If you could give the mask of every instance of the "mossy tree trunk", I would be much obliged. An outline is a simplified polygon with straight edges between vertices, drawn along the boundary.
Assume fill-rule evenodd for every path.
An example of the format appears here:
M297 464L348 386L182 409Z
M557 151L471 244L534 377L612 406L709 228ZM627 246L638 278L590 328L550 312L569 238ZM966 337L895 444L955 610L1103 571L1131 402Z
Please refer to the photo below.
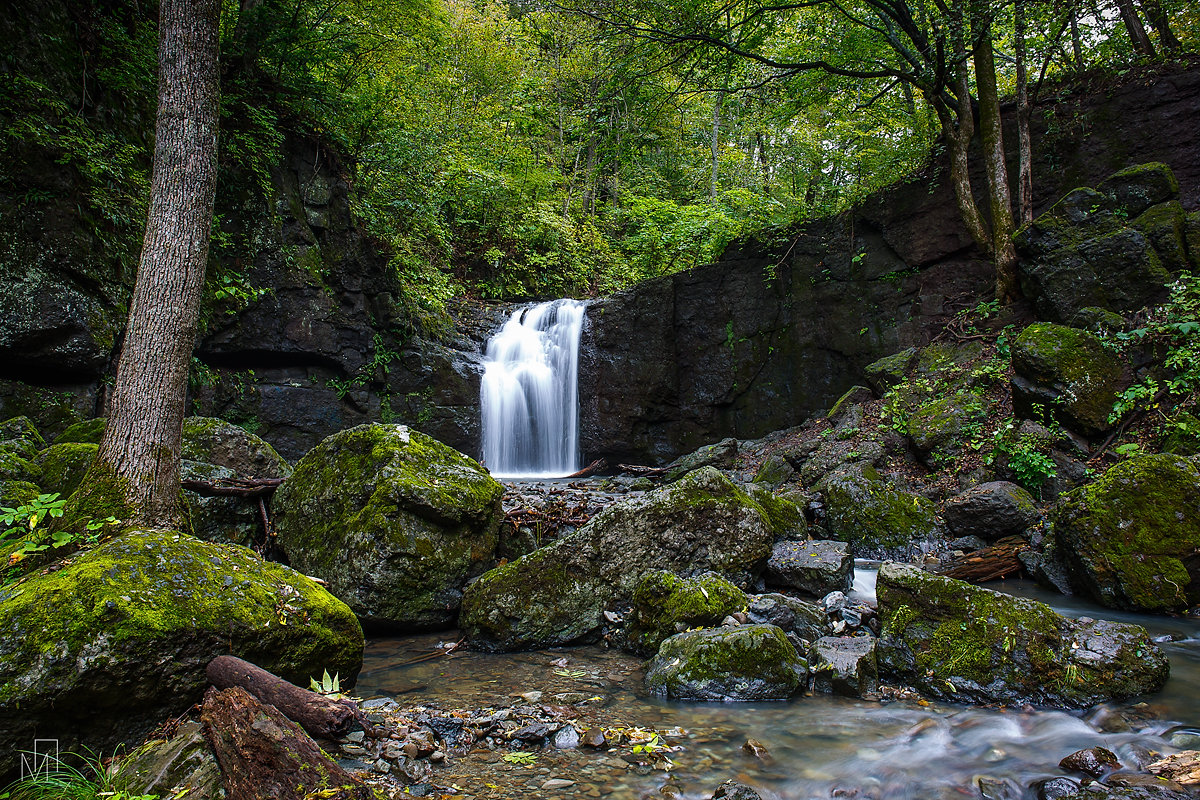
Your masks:
M218 58L219 0L164 0L160 3L158 108L150 203L141 257L105 433L91 478L122 494L133 522L160 527L176 527L181 520L180 457L187 374L193 350L210 237L216 184L219 85Z

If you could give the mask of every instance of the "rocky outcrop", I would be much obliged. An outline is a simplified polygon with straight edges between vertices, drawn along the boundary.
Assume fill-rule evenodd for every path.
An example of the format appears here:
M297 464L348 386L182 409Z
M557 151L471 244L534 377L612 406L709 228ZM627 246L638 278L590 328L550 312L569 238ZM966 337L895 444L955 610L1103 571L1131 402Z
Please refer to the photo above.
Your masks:
M853 559L845 542L816 540L812 541L784 541L776 543L767 564L765 579L768 584L794 590L816 597L823 597L833 591L847 591L852 583Z
M1107 700L1118 700L1161 690L1170 670L1165 656L1139 626L1087 619L1067 619L1042 603L1014 597L928 573L912 566L888 563L880 567L877 590L882 629L878 653L881 677L910 685L929 696L963 702L1044 705L1079 709Z
M455 620L466 581L484 571L497 546L503 488L477 462L427 436L401 425L374 424L356 427L331 436L305 455L274 497L278 543L296 568L326 580L332 593L347 603L367 626L393 630L417 630L448 626Z
M676 700L735 701L784 700L805 687L808 677L806 665L780 628L770 625L748 625L684 632L666 640L648 666L644 684L652 693Z
M608 506L575 533L485 574L465 591L459 624L475 647L488 650L519 650L577 642L598 633L606 609L629 601L640 580L651 571L664 570L688 577L711 571L742 587L764 566L776 536L771 514L714 468L704 467L661 490Z
M361 666L364 642L360 627L348 608L311 580L285 566L263 561L247 549L213 544L171 532L134 531L70 558L57 571L33 574L0 590L0 774L15 768L17 754L37 736L58 738L63 751L86 746L98 752L135 739L199 700L207 683L204 668L214 656L233 653L300 684L326 669L351 682Z
M1200 602L1200 496L1200 470L1194 462L1180 456L1161 454L1134 458L1110 468L1100 479L1067 495L1052 518L1057 553L1067 567L1073 584L1091 598L1109 607L1148 611L1182 611Z

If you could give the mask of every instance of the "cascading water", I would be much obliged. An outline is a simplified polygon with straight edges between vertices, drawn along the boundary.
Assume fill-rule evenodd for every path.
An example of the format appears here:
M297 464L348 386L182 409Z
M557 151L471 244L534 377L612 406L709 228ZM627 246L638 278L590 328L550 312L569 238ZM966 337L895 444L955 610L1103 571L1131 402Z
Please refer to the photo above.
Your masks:
M577 375L578 353L585 303L573 300L555 300L517 311L487 343L481 390L481 410L484 465L497 477L560 477L578 471L578 408Z

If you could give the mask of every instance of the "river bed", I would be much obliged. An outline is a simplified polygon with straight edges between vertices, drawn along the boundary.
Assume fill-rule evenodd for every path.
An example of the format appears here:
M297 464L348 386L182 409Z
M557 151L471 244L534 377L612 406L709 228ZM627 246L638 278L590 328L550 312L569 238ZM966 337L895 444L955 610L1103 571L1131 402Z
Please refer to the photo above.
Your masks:
M647 796L707 800L719 783L732 778L756 787L765 797L781 800L840 797L936 800L979 796L970 787L983 777L1004 783L1004 798L1034 798L1026 788L1033 781L1065 774L1056 764L1074 750L1100 745L1116 752L1125 765L1136 765L1148 751L1164 754L1200 746L1200 620L1124 614L1046 592L1027 582L1011 581L989 587L1050 602L1061 614L1137 622L1156 635L1176 639L1161 645L1171 660L1172 674L1165 691L1138 704L1094 709L1085 714L1027 709L990 709L911 701L873 702L816 695L781 703L702 704L667 702L644 693L639 659L598 646L496 655L461 650L413 665L402 663L433 651L452 634L372 640L356 692L364 697L391 696L404 705L425 704L446 708L496 707L522 702L518 694L583 692L606 725L650 728L667 733L665 740L676 746L670 770L636 765L612 752L543 750L528 764L507 763L501 753L478 752L442 767L436 780L462 788L462 797L602 797L614 800L638 800ZM854 590L868 596L873 593L873 573L859 569ZM763 760L742 751L748 738L760 741L770 755ZM574 780L572 786L543 790L546 780Z

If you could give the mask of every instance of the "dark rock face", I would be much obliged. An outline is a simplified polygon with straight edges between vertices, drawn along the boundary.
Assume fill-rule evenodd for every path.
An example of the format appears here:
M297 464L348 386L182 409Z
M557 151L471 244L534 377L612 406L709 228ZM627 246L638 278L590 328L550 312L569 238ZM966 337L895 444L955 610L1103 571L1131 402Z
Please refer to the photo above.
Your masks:
M977 536L986 541L992 541L1012 535L1019 535L1037 522L1039 515L1034 499L1026 490L1015 484L1002 481L994 481L973 487L946 501L944 515L949 531L957 536Z
M1161 690L1169 674L1168 660L1140 626L1092 620L1064 618L1044 604L1010 596L925 572L913 566L887 563L878 572L877 590L882 633L877 650L881 677L902 682L930 696L964 702L1044 705L1076 708Z

